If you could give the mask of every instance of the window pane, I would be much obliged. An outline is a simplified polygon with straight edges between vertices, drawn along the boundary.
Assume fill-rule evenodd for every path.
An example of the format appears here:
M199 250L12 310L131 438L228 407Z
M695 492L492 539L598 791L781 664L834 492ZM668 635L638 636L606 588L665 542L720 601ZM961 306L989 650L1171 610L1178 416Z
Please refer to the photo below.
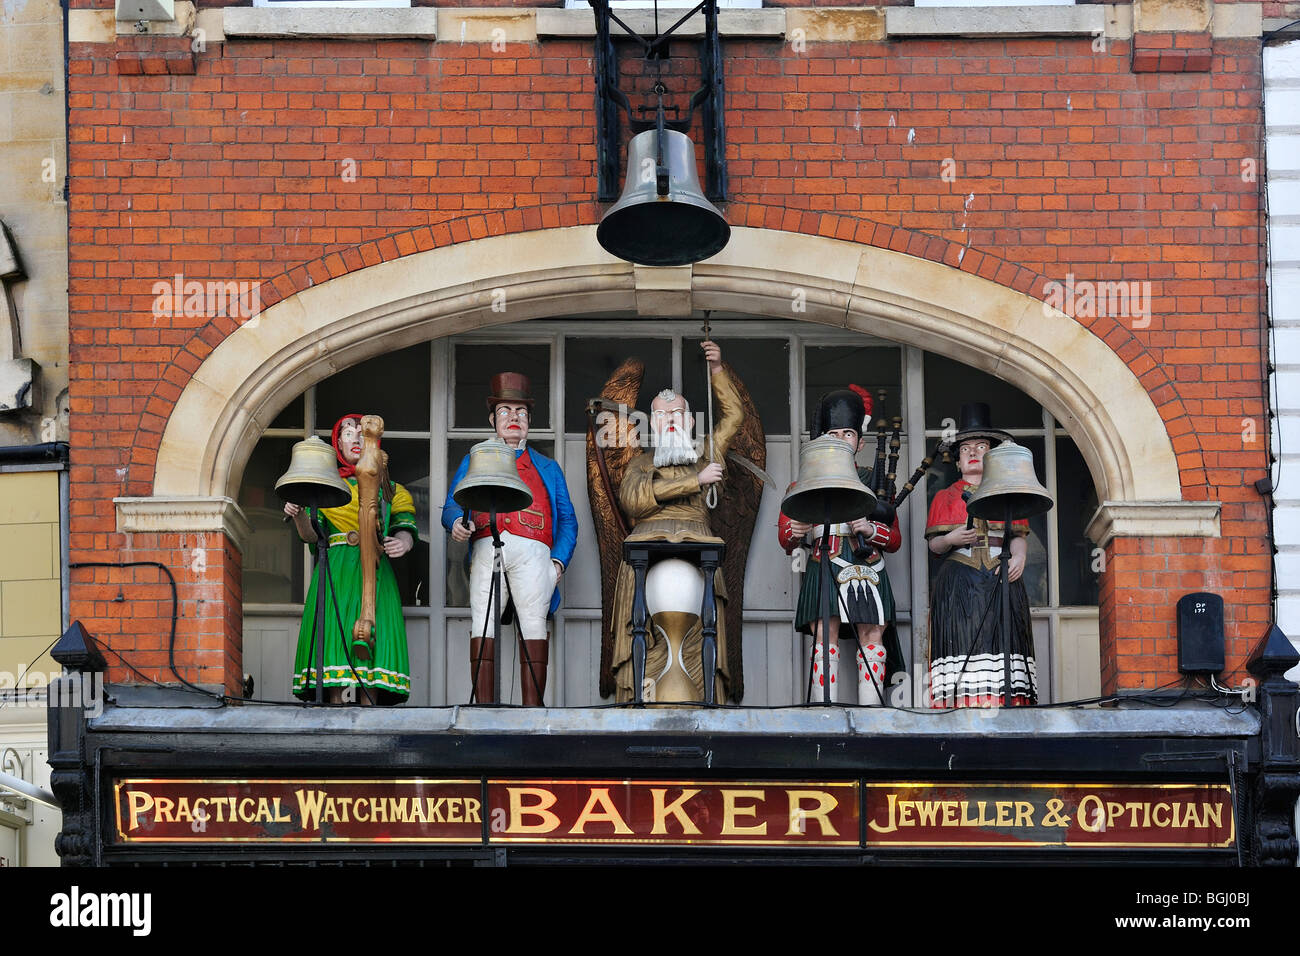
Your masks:
M490 429L486 400L489 395L491 378L501 372L519 372L528 377L534 402L530 423L531 428L546 429L551 428L550 411L550 346L546 344L502 344L485 345L456 345L455 352L454 426L458 428Z
M275 428L285 428L302 429L305 425L304 419L305 411L304 397L300 394L290 402L272 421L270 427Z
M284 521L283 503L274 490L275 481L287 470L296 438L262 438L256 446L245 469L237 501L253 529L243 553L243 597L246 604L301 602L304 598L302 546L292 524Z
M587 428L586 404L589 399L598 396L612 373L628 358L637 357L645 363L646 371L637 405L648 411L650 399L661 389L671 384L671 341L666 339L606 337L565 338L565 431L574 434L584 433Z
M1056 503L1060 555L1060 601L1062 605L1081 605L1096 606L1099 602L1099 580L1097 571L1093 567L1095 544L1084 534L1084 529L1095 513L1098 506L1097 494L1088 468L1074 441L1067 437L1056 437L1057 474Z
M382 448L389 456L389 472L391 479L402 485L412 496L416 510L417 538L411 551L392 562L404 607L429 604L429 586L428 581L430 530L430 507L429 442L424 440L396 439L383 439Z
M939 355L926 352L924 360L926 427L934 429L942 428L944 418L952 418L960 428L961 405L965 403L984 402L990 405L993 428L1042 428L1041 406L1014 386L986 373Z
M788 435L790 428L789 339L724 339L719 336L716 340L721 347L724 360L736 371L758 410L765 435ZM706 410L706 364L700 346L702 339L697 337L682 340L683 390L692 410Z
M811 433L811 421L821 396L830 391L846 388L851 383L869 390L873 399L872 424L879 416L891 419L902 414L901 375L901 349L889 346L869 346L863 347L831 346L805 348L805 420L802 426ZM879 399L878 392L882 387L886 392L883 403Z
M453 489L452 481L462 461L477 440L455 439L447 441L447 472L435 522L435 530L442 535L446 550L445 606L450 607L469 607L467 558L470 542L456 543L441 525L441 509L446 497ZM531 442L527 444L547 457L554 458L554 442L548 441Z
M421 344L373 358L341 372L320 383L316 391L316 428L329 431L338 419L350 413L375 414L383 417L386 431L429 431L429 399L430 347L428 343Z

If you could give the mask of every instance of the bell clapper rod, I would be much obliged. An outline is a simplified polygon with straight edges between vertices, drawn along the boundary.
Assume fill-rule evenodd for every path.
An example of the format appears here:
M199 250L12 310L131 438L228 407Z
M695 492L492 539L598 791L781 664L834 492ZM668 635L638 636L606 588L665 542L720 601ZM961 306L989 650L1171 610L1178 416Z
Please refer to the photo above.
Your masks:
M499 670L495 665L501 622L501 577L503 570L502 552L503 544L497 524L495 502L489 507L489 528L493 543L493 577L489 595L487 615L492 617L493 631L493 643L494 681L499 681ZM470 700L470 704L485 703L477 699L479 674L485 655L480 647L480 655L474 662ZM482 629L486 635L488 621L485 616ZM499 698L499 688L494 686L494 697Z
M838 633L832 638L831 631L832 606L831 589L834 583L830 568L830 535L831 527L829 498L824 507L823 527L820 546L820 567L819 571L821 591L822 615L821 635L823 663L822 677L823 693L823 703L829 706L832 702L830 664L832 639L838 642ZM814 641L813 658L815 663L816 648Z
M707 420L709 451L709 463L715 462L713 411L712 376L710 363L706 360L706 382ZM705 494L705 504L711 510L716 508L718 501L718 482L707 487ZM709 319L711 314L711 310L704 310L705 319L702 329L705 341L710 341L711 331Z
M1013 516L1013 506L1010 496L1007 500L1000 553L1000 576L999 587L1001 591L1001 633L1004 661L1004 681L1002 707L1012 707L1011 625L1010 610L1009 567L1011 532Z
M319 705L324 703L324 641L325 619L325 588L329 579L328 566L328 555L329 547L323 524L316 508L309 509L311 526L317 537L317 565L320 573L317 580L316 611L312 637L316 668L316 686L315 703ZM345 635L340 634L341 639L345 639Z

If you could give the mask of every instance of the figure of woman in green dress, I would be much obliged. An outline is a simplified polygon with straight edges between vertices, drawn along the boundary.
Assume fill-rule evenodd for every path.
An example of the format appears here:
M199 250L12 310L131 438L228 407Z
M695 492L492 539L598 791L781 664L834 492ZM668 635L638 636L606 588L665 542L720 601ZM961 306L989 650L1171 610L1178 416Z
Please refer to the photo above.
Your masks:
M380 506L382 549L376 576L375 648L372 660L363 661L350 654L352 628L361 607L362 572L359 543L359 506L355 468L362 451L361 414L348 414L335 423L331 437L338 461L339 473L352 490L349 504L319 510L330 547L323 633L326 701L389 704L403 703L410 693L410 673L406 635L398 586L390 561L407 553L413 547L416 530L414 502L405 488L394 482L381 489ZM298 639L293 678L293 693L304 701L316 698L315 652L317 588L322 586L321 568L318 564L308 593ZM317 541L307 514L300 506L287 502L284 508L304 542Z

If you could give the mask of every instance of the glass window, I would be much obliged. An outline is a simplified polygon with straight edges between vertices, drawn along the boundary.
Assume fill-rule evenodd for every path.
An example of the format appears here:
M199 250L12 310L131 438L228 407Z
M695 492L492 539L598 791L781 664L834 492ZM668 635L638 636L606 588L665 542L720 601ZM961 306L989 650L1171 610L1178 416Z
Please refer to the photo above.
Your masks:
M1011 384L979 370L942 356L926 352L924 359L926 425L927 429L942 429L944 418L952 418L960 428L961 406L966 403L983 402L989 404L993 427L1002 429L1017 428L1042 428L1042 410L1037 402Z
M611 375L627 358L636 357L644 362L646 371L637 405L647 411L653 394L663 387L660 380L670 384L672 364L672 341L667 339L604 337L582 337L565 338L565 431L571 434L585 433L587 426L586 404L589 399L598 396Z
M284 520L283 502L274 491L275 483L288 467L296 438L264 437L257 444L245 468L237 500L250 524L252 531L243 553L243 598L246 603L292 603L304 600L302 545L292 524Z
M736 371L757 409L766 436L789 435L790 425L789 340L784 338L728 339L720 336L715 339L721 347L724 361ZM682 364L683 392L693 410L702 411L706 409L706 365L700 345L702 337L685 338L682 343Z
M821 396L829 391L846 388L851 383L869 390L873 399L872 421L882 416L888 419L902 415L901 349L893 346L810 346L805 349L805 378L804 387L806 419L802 426L811 433L811 421ZM882 387L886 392L882 403L878 393Z
M270 427L301 430L304 426L305 410L304 395L299 395L290 402L272 421Z
M376 414L384 418L385 431L429 431L429 389L430 359L428 342L373 358L336 374L316 385L316 428L328 432L339 418L351 413Z
M430 516L431 512L429 466L429 442L425 440L384 438L380 445L389 456L389 474L391 479L400 484L411 494L416 510L417 536L411 552L392 562L404 606L428 605L429 599L428 570L429 566L428 551L430 540Z
M1060 605L1083 605L1094 606L1099 603L1099 565L1095 566L1094 544L1083 531L1095 513L1099 503L1092 477L1082 456L1073 440L1065 436L1055 438L1056 450L1056 516L1060 544L1059 563L1060 582L1059 597Z
M487 429L491 428L486 403L492 377L500 372L519 372L528 377L534 404L530 421L530 428L550 429L550 346L546 344L521 344L501 343L486 345L456 345L455 352L454 428Z

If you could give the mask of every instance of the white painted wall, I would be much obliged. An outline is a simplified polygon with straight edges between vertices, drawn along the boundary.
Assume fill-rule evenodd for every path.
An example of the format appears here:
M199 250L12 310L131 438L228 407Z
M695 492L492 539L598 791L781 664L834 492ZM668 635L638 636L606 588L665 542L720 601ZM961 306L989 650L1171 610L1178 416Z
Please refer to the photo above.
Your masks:
M1274 330L1271 358L1275 370L1270 383L1274 396L1273 451L1280 461L1274 472L1276 487L1275 537L1279 549L1277 623L1300 650L1300 39L1264 47L1264 76L1269 233L1270 305ZM1290 678L1300 679L1300 666L1289 673Z

